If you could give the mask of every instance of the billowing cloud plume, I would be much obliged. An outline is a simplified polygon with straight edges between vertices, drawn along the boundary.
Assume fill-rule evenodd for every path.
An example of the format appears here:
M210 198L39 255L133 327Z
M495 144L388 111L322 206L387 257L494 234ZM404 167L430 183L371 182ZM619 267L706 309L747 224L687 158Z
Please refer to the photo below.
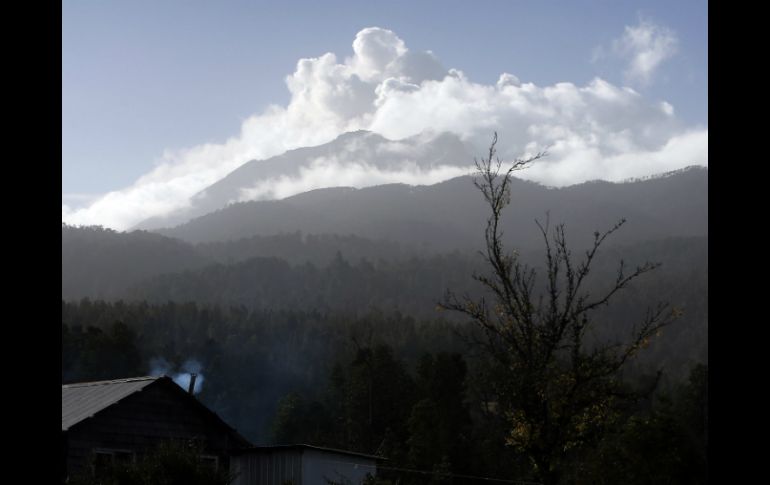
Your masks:
M499 154L505 158L523 157L548 147L550 156L517 175L549 185L566 185L592 179L619 180L696 165L707 165L708 128L683 127L670 103L648 100L631 88L616 86L598 78L581 87L568 82L541 87L504 72L493 86L473 82L460 70L444 68L432 52L412 52L394 32L373 26L360 31L353 42L353 55L339 62L333 53L301 60L285 81L292 96L287 106L274 106L243 121L240 133L221 144L205 144L185 150L165 152L157 167L124 190L108 193L82 210L62 206L62 219L71 224L99 224L123 230L151 216L160 216L188 206L191 197L249 160L267 158L298 147L325 144L344 132L365 129L395 140L427 132L452 131L483 154L494 130L500 132ZM385 182L430 183L458 175L458 168L416 173L407 152L401 166L385 172L365 160L344 164L333 157L312 162L297 178L267 181L243 192L242 199L286 196L299 190L331 186L362 186ZM633 72L649 76L671 50L665 32L643 23L639 27L627 29L628 47L634 55Z
M613 53L628 59L629 64L625 74L628 80L638 82L645 85L650 83L655 72L662 63L673 56L678 48L678 38L673 31L665 27L654 24L651 20L640 19L638 26L626 26L623 36L613 42Z

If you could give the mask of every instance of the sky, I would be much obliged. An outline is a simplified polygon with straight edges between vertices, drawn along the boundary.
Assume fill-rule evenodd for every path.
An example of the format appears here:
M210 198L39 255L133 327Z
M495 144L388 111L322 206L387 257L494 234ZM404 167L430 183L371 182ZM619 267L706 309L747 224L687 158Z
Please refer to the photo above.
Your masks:
M498 130L502 156L512 158L548 147L548 161L520 176L558 187L594 178L621 180L708 162L708 5L706 1L648 2L584 0L554 1L383 1L379 2L305 1L123 1L63 0L62 9L62 221L125 229L148 217L183 208L191 196L249 160L266 158L296 147L326 143L347 130L368 129L395 140L427 131L452 131L479 148Z

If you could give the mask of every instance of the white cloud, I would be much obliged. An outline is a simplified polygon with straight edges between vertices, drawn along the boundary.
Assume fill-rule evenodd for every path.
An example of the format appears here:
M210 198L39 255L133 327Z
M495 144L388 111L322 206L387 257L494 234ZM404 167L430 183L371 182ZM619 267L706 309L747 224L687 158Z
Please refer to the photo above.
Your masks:
M623 36L613 42L613 53L628 59L629 64L625 73L627 80L638 82L644 85L649 84L656 71L664 61L670 58L678 51L678 39L674 31L662 26L657 25L648 19L640 19L638 26L626 26Z
M423 133L455 132L483 154L494 130L500 132L500 155L508 159L551 147L549 156L519 176L551 185L564 185L592 179L622 179L666 171L694 164L707 165L708 129L684 127L676 118L671 104L649 101L633 89L616 86L598 78L581 87L567 82L541 87L504 72L492 86L473 82L461 70L445 69L431 52L411 52L402 40L389 30L372 27L358 33L353 43L353 54L340 63L334 53L298 61L295 72L285 78L291 97L288 106L273 106L244 120L239 134L220 144L206 144L179 151L165 152L157 167L126 189L108 193L87 207L78 209L62 204L62 219L71 224L99 224L123 230L149 217L161 216L189 205L191 197L249 160L268 158L294 148L323 144L344 132L365 129L395 140ZM420 169L410 164L409 146L394 144L386 148L391 152L403 152L403 165L379 170L365 160L321 160L309 166L296 179L280 178L251 188L245 197L283 196L300 190L328 186L363 186L389 182L430 183L454 176L455 172L446 168ZM626 31L640 72L651 74L669 52L663 31L644 23Z
M340 186L359 188L392 183L403 183L411 185L431 185L446 180L471 173L470 168L444 165L427 169L420 168L416 163L405 160L400 166L386 170L365 162L351 163L333 156L317 158L300 170L299 176L294 177L284 176L262 180L252 188L243 189L239 201L246 201L260 199L280 199L319 188Z
M561 137L548 151L561 161L555 164L533 164L527 171L532 179L548 181L557 186L571 184L577 181L599 180L618 181L668 172L694 165L706 165L708 158L708 134L706 130L695 129L673 136L661 146L650 151L632 150L617 150L611 154L602 156L598 148L582 138L574 136ZM622 147L630 143L626 134L617 134L616 143Z
M102 194L86 193L62 193L62 203L68 205L72 207L81 207L89 204L98 199Z

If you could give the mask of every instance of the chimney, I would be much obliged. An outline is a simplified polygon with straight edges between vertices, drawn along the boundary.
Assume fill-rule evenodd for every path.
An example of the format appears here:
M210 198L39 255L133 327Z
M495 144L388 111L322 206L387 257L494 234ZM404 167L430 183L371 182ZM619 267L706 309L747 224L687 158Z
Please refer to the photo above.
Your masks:
M190 376L190 381L188 391L189 394L193 395L194 393L195 384L197 376L197 374L195 373L191 373Z

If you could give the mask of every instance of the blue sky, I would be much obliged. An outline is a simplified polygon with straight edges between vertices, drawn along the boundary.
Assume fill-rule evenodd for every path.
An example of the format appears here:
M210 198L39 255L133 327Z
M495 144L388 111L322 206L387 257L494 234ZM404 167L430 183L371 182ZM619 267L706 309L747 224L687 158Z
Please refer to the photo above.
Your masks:
M478 1L282 2L116 1L65 0L62 5L62 201L73 207L84 203L88 197L122 189L169 160L165 153L188 149L207 143L221 144L240 133L244 121L263 112L270 105L287 106L292 99L285 78L295 72L298 60L334 52L338 65L353 54L352 42L363 28L376 26L392 31L411 52L431 51L445 69L459 69L473 83L493 86L504 71L514 75L522 82L544 87L566 81L582 88L598 77L616 87L630 87L650 104L666 101L673 108L680 128L708 127L707 1L648 2L595 1ZM648 78L628 74L632 52L621 47L626 28L654 26L659 37L673 38L669 54L655 66Z

